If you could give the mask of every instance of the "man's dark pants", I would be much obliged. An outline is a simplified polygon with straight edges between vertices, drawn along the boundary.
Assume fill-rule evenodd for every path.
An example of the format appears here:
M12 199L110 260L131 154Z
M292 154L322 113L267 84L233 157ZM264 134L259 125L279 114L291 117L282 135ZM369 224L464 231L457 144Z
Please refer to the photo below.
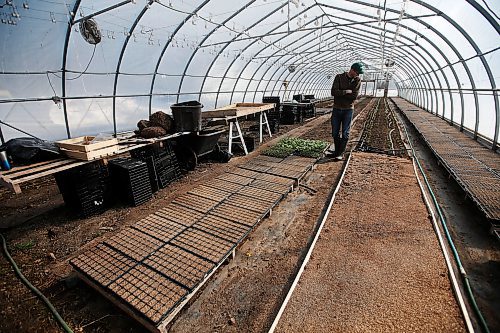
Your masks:
M332 135L334 140L335 150L334 156L339 156L343 154L345 150L349 137L350 128L353 115L353 109L343 109L333 108L331 120L332 131Z

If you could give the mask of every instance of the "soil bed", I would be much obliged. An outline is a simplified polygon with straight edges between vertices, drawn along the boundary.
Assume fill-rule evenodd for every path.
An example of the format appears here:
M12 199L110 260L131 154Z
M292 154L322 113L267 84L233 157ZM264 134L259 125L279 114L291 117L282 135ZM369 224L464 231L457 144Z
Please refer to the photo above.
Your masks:
M278 326L277 332L382 332L393 331L416 332L465 332L465 328L449 282L447 270L415 177L411 160L366 153L354 153L342 185L308 264Z

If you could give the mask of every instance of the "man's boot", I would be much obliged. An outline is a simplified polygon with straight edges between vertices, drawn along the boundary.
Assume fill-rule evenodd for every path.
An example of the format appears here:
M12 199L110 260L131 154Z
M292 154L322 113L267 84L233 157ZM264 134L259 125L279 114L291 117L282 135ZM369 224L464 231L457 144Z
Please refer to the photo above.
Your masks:
M334 142L335 150L333 154L333 157L336 157L340 155L342 153L339 153L341 145L341 138L339 137L334 137Z
M335 158L338 160L342 160L343 158L343 154L345 151L348 141L348 139L346 138L343 138L339 139L338 152L336 148L336 154ZM337 155L337 152L339 153ZM337 145L335 146L337 147Z

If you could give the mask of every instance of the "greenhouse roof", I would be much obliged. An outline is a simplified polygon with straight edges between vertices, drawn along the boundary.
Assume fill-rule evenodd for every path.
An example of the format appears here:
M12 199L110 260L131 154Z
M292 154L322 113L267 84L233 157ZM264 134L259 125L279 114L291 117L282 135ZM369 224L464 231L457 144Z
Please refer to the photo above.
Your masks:
M471 0L462 1L284 0L225 1L221 0L134 0L130 1L92 0L63 1L53 0L21 1L5 0L0 9L1 47L0 114L2 141L27 134L44 139L56 139L103 132L115 132L133 129L137 122L157 110L168 110L173 103L197 99L208 109L238 102L261 102L263 96L280 96L284 101L299 93L314 94L316 98L329 97L334 76L348 69L354 61L365 65L362 92L374 95L384 88L490 141L496 146L499 137L500 119L497 82L500 75L499 2L484 0L478 2Z

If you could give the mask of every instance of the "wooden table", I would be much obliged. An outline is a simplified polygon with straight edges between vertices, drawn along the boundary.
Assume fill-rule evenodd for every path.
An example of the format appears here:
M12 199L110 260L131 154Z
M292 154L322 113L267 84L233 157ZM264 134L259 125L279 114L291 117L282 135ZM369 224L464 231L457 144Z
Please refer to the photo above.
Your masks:
M181 132L157 138L148 139L136 138L131 138L130 135L118 135L118 139L119 149L113 154L88 161L75 159L66 157L61 158L24 166L15 167L7 171L0 171L0 184L18 194L21 194L21 184L43 177L79 166L101 160L104 161L135 149L159 142L178 137L190 132Z
M222 120L229 124L229 135L228 150L230 154L232 151L233 138L240 138L245 154L249 153L245 144L239 123L238 118L259 113L259 143L262 143L263 139L263 127L265 124L270 138L272 136L267 117L265 111L275 108L275 103L238 103L211 110L202 112L202 118L208 119L209 118L215 121ZM235 136L233 133L233 126L236 127L237 133Z

